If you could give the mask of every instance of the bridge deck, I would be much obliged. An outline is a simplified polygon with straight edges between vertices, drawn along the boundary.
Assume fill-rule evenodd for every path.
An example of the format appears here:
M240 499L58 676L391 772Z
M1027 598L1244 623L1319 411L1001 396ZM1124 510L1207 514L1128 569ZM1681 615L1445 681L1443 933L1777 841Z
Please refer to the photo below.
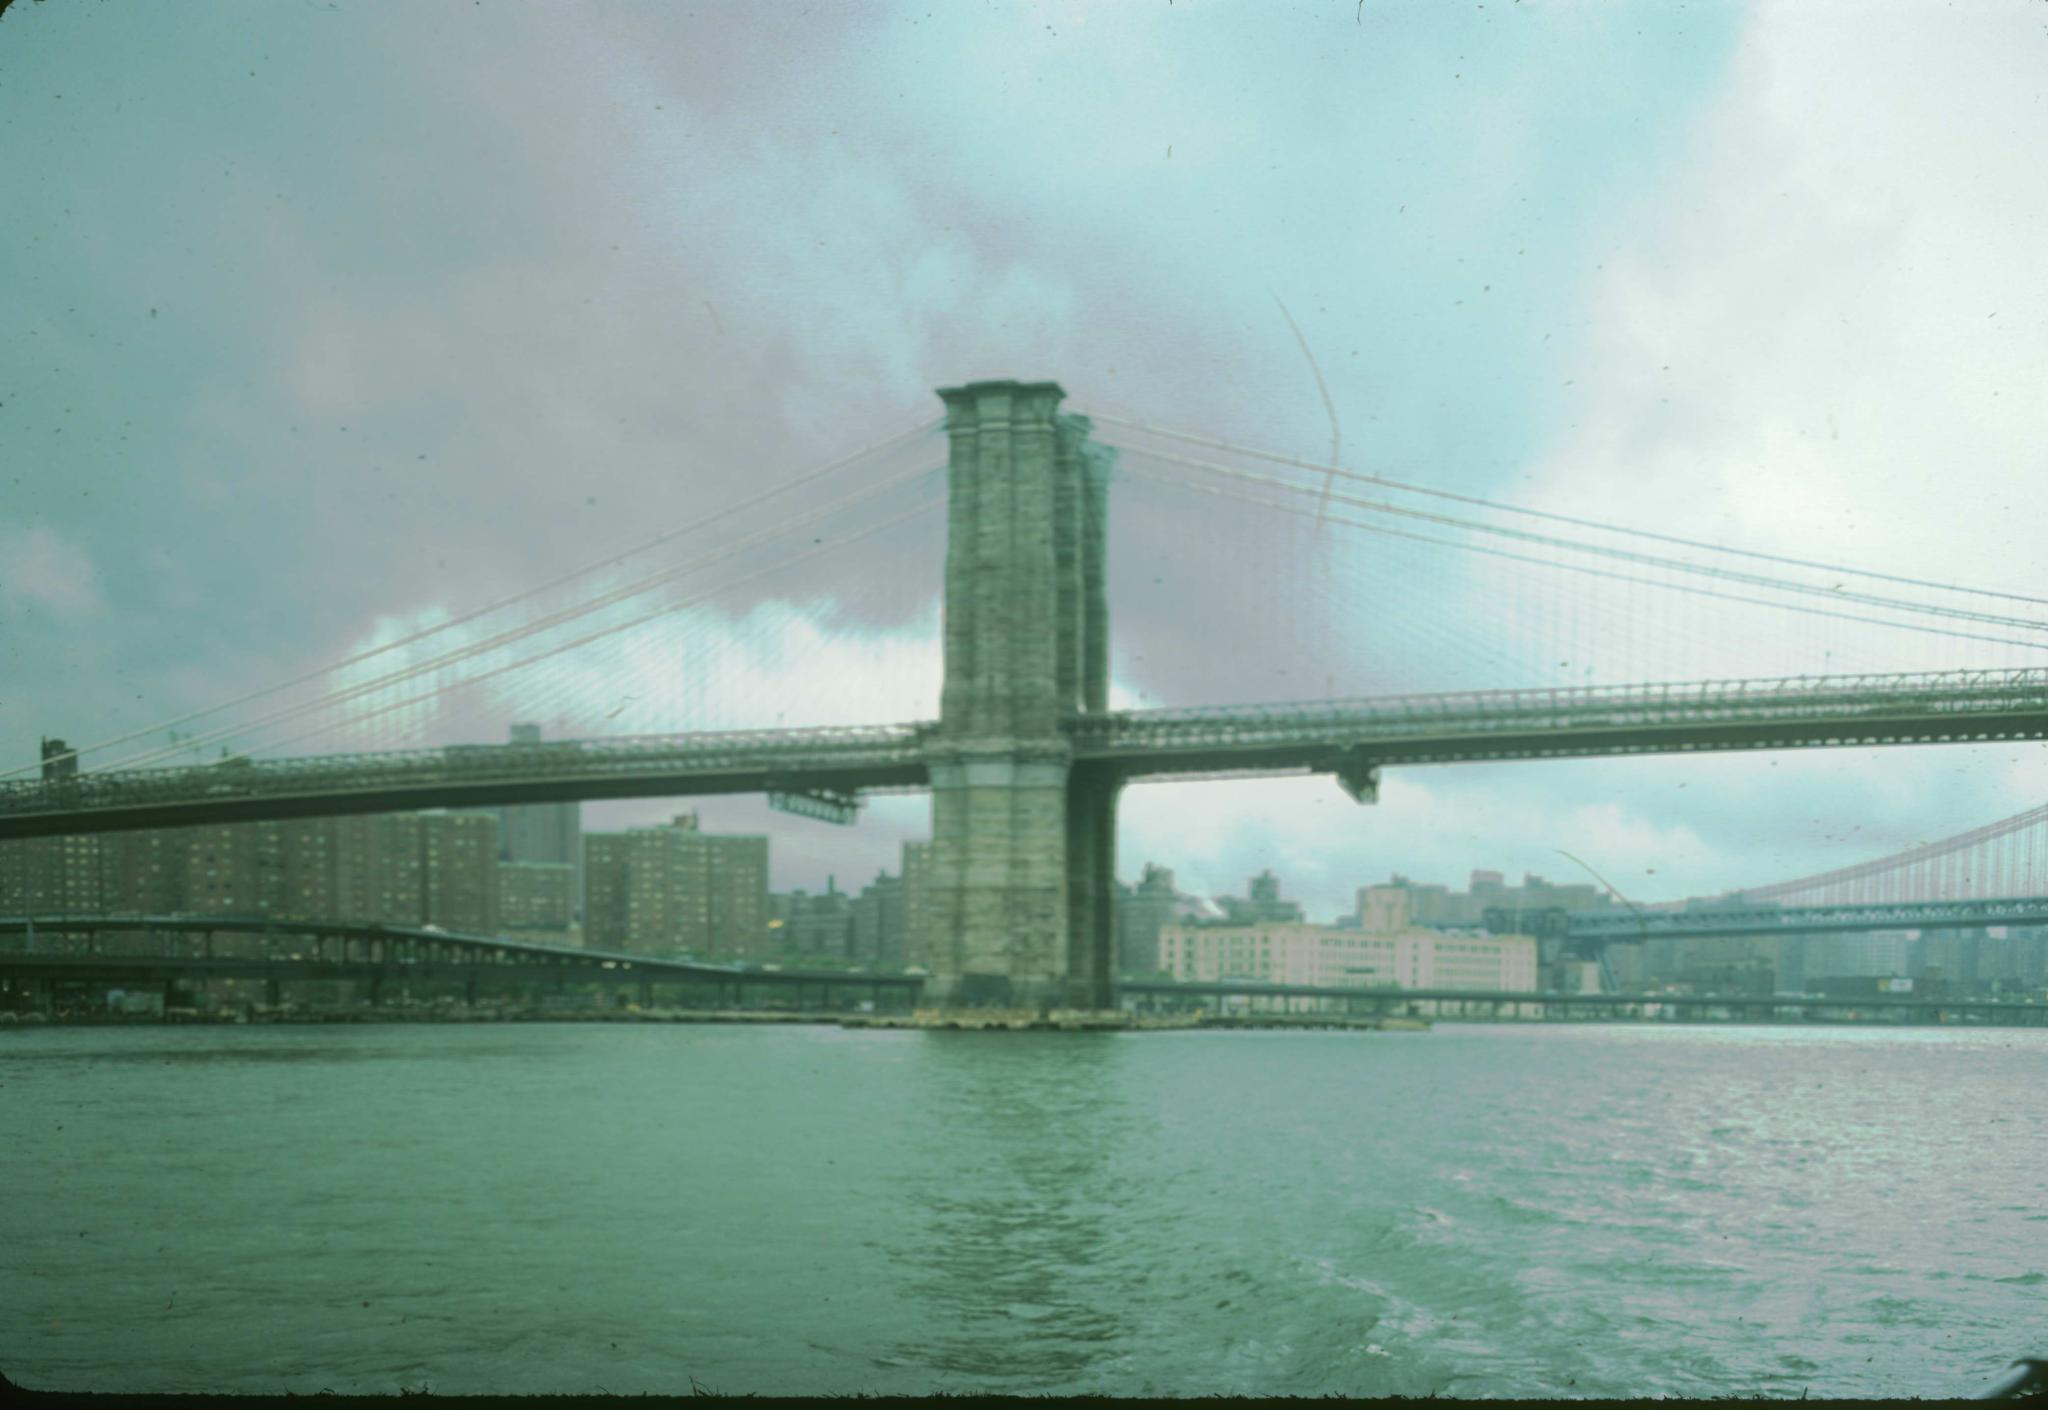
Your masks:
M1860 932L1879 930L1931 930L1972 928L1993 925L2048 926L2048 896L1972 900L1828 905L1793 907L1711 907L1683 910L1633 911L1623 908L1570 913L1567 934L1574 941L1630 942L1642 940Z
M1064 725L1076 759L1128 780L1198 774L1327 771L1358 764L1405 764L1776 748L1970 742L2048 738L2048 669L1686 683L1469 693L1075 716ZM588 799L827 789L841 792L925 785L927 752L939 739L936 724L916 723L867 727L670 735L630 739L449 747L396 753L256 760L237 758L206 766L103 772L0 784L0 839L245 820Z
M746 793L823 788L850 793L863 789L920 785L926 780L921 741L929 725L722 733L530 744L459 746L389 753L258 760L235 758L204 766L88 773L58 779L0 783L0 839L238 821L560 801Z
M1345 751L1376 764L1406 764L1827 746L1861 746L2048 738L2048 670L2007 671L1688 683L1473 693L1221 708L1129 712L1072 722L1077 758L1111 759L1126 778L1158 773L1330 770Z

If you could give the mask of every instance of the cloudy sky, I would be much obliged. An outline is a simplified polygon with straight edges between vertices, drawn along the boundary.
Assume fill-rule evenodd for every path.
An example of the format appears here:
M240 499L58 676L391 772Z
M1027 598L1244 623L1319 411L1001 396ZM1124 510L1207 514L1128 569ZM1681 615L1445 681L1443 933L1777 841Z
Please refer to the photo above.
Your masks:
M2048 503L2047 8L2033 0L1924 4L1261 3L472 5L315 0L118 7L49 0L0 18L0 765L32 759L38 735L108 739L305 675L322 691L490 634L502 619L468 614L930 420L933 387L991 375L1059 379L1074 407L1257 446L1459 492L1781 554L2035 596ZM1728 606L1223 505L1131 475L1112 497L1112 598L1119 700L1150 705L1594 681L2039 663L2040 651ZM1157 859L1214 893L1269 865L1321 916L1390 871L1455 882L1475 865L1580 880L1571 852L1639 900L1772 882L1960 831L2039 803L2048 779L2041 748L2012 746L1408 769L1361 809L1323 779L1133 788L1124 800L1123 870ZM924 717L936 710L939 519L928 509L942 447L926 433L809 490L528 601L527 611L719 551L733 556L656 592L662 618L448 698L273 748L305 750L496 738L514 717L569 735ZM709 826L773 832L778 887L864 880L926 826L922 799L893 798L844 831L726 799L701 805ZM890 477L896 487L756 550L746 535ZM654 803L588 808L596 827L664 817ZM335 676L324 665L425 632L420 642ZM2039 605L1973 599L1985 609L2038 619ZM273 697L187 728L261 715Z

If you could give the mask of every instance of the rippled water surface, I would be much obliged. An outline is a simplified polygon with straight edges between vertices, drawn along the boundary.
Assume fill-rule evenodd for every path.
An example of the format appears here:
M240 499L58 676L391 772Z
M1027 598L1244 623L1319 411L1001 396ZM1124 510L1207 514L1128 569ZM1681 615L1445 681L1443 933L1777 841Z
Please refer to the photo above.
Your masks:
M0 1031L0 1352L10 1377L41 1388L467 1392L908 1391L1530 1395L1968 1395L2048 1338L2048 1169L2041 1124L2048 1032L1444 1025L1430 1034L1215 1033L989 1035L689 1026L489 1026Z

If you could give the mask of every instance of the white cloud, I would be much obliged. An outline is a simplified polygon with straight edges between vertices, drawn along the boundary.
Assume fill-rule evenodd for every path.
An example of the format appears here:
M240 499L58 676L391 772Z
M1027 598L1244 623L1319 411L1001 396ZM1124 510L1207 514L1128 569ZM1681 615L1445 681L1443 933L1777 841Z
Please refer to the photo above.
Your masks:
M1835 7L1760 5L1752 14L1719 98L1704 118L1689 156L1615 225L1611 249L1587 289L1590 331L1559 367L1561 419L1570 424L1522 498L1563 510L1774 552L2037 594L2034 538L2048 511L2048 403L2038 396L2048 365L2048 177L2027 115L2039 112L2040 22L2020 6L1956 13L1901 6L1866 24ZM1756 653L1724 632L1699 674L1735 674ZM1894 658L1906 669L1944 653L1903 637ZM2048 659L1975 644L1957 648L1963 660ZM1875 635L1823 627L1878 665Z
M1608 230L1586 292L1588 330L1557 364L1559 437L1516 501L1791 556L2042 595L2032 569L2048 493L2048 309L2048 180L2027 115L2039 112L2040 21L2019 7L1956 13L1901 6L1866 24L1838 8L1763 4L1752 11L1722 91L1702 119L1688 154ZM1718 759L1694 772L1690 795L1660 794L1655 768L1633 765L1634 796L1597 811L1560 807L1622 856L1665 854L1692 891L1795 875L1983 823L2036 802L2048 778L2039 747L1929 749ZM2048 664L2048 653L1866 629L1580 580L1555 589L1611 600L1569 656L1628 662L1635 678L1705 678L1792 672ZM1554 629L1536 570L1500 568L1479 579L1525 642ZM1773 852L1745 843L1729 825L1744 807L1773 833ZM1719 816L1711 847L1683 834L1685 818ZM1978 598L1964 605L2042 619L2042 609ZM1576 765L1557 776L1560 796L1591 772Z
M737 614L710 602L641 621L660 599L624 602L519 640L488 646L505 624L490 616L444 630L445 609L380 620L350 653L378 650L380 655L327 677L318 689L363 691L352 699L303 718L294 732L329 721L320 749L412 746L498 740L510 720L541 722L553 738L584 738L693 731L886 723L935 717L941 668L936 613L894 629L840 627L835 603L765 601ZM564 650L554 648L609 627L617 632ZM432 630L423 640L386 649L422 630ZM460 657L429 670L429 662ZM400 672L405 679L376 684Z
M11 610L43 610L59 616L73 617L99 611L103 605L94 564L83 550L49 528L40 527L0 536L0 600Z

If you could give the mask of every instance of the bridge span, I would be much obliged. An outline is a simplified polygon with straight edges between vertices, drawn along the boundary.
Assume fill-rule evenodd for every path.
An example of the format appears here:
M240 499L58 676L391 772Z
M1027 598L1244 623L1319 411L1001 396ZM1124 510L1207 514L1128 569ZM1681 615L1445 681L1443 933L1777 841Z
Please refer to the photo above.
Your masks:
M1089 419L1062 412L1058 384L1001 380L942 389L949 446L941 701L937 721L865 728L668 735L627 740L453 747L386 754L225 761L204 767L79 771L77 753L49 758L40 779L0 784L0 839L330 814L649 796L763 791L816 800L827 812L864 790L928 787L932 794L932 880L912 944L932 968L926 993L941 1004L1100 1009L1113 1000L1115 820L1121 788L1150 779L1329 772L1355 800L1374 801L1383 766L1733 750L2048 739L2048 669L1787 678L1466 693L1196 710L1110 711L1106 531L1111 448L1092 439Z
M1381 765L2048 738L2048 669L1700 682L1448 694L1070 715L1058 727L1066 757L1119 783L1199 777L1332 773L1361 800L1373 797ZM767 792L856 794L929 788L928 754L944 737L938 721L873 726L683 734L616 739L454 746L387 753L229 760L209 765L84 773L0 783L0 839L253 820L538 802Z
M1566 939L1580 945L1639 942L1650 940L1814 934L1913 929L1918 930L1967 929L1988 926L2048 926L2048 897L2022 897L1916 902L1769 907L1731 905L1680 910L1634 911L1619 908L1568 913Z

